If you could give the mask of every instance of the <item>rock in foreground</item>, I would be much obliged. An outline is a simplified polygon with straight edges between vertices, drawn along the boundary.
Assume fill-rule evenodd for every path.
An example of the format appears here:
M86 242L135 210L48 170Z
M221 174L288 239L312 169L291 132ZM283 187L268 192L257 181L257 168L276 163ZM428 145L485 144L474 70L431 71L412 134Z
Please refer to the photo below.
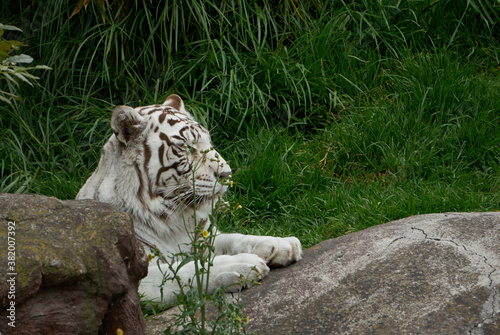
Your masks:
M118 327L126 334L143 334L145 325L137 293L138 281L146 275L148 262L143 250L136 240L131 220L126 214L117 212L112 206L88 200L80 201L66 201L35 195L0 194L0 248L4 257L0 265L0 333L6 334L115 334ZM7 261L7 250L15 251L15 269ZM14 311L11 306L14 301Z
M323 242L305 251L304 259L289 267L275 270L259 285L243 291L241 299L250 321L246 331L261 334L390 334L500 334L500 212L486 213L457 213L422 215L403 219ZM147 334L160 334L172 312L168 312L147 323Z

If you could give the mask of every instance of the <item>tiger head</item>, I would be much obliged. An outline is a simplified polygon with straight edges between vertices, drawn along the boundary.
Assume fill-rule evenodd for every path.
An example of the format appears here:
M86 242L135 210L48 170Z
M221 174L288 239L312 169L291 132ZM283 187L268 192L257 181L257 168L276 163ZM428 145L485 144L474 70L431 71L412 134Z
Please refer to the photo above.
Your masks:
M170 95L163 104L134 108L126 106L118 106L112 111L111 126L114 133L104 146L98 167L77 195L77 199L91 198L113 204L118 208L127 212L133 217L136 232L143 241L158 243L162 240L175 238L181 235L180 230L185 230L183 219L189 220L196 208L197 215L208 217L212 207L227 190L227 182L231 176L231 169L225 160L213 149L209 132L186 111L182 99L176 95Z
M163 199L164 205L172 209L182 206L189 206L200 205L212 199L214 195L220 196L226 191L227 187L223 181L228 181L231 176L231 170L228 164L212 147L210 133L188 113L181 98L177 95L170 95L162 105L153 105L134 109L127 106L120 106L114 109L111 120L111 127L119 143L123 156L143 179L142 189L137 192L147 192L149 197L159 197Z

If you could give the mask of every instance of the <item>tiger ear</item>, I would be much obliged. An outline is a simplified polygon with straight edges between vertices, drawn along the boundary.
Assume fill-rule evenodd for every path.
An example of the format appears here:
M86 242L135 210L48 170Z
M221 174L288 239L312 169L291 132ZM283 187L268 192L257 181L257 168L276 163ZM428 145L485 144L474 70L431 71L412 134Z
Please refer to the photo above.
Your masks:
M185 110L184 105L182 98L179 95L175 94L171 94L173 95L169 95L163 104L164 105L169 106L179 111L181 111Z
M126 144L139 133L141 132L141 125L143 118L137 111L130 107L126 106L117 106L112 113L111 120L110 124L113 131L120 142Z
M185 109L184 104L182 99L179 95L175 94L171 94L173 95L169 95L163 104L163 105L172 107L173 108L182 113L183 113L190 118L193 119L192 115Z

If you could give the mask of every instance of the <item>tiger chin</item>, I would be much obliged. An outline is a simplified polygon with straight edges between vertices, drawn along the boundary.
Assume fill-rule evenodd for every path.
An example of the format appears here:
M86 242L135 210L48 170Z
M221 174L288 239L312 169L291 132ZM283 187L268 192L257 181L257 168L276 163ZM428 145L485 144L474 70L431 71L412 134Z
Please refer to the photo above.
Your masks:
M130 215L133 220L136 236L148 253L154 245L168 258L180 251L189 252L190 237L187 231L193 232L196 224L193 218L196 209L196 222L204 222L205 230L210 228L209 216L213 206L227 190L227 185L219 181L231 178L231 169L227 162L213 149L209 132L186 111L183 101L178 95L170 95L163 104L134 108L120 105L113 110L110 123L113 133L102 149L102 154L97 168L77 194L76 199L92 199L111 204ZM241 288L233 284L240 283L241 275L259 281L269 273L269 266L286 266L301 259L302 249L300 241L294 237L285 238L236 234L224 234L214 229L214 244L215 254L208 287L210 292L223 285L227 291L235 291ZM178 284L168 279L163 285L163 295L160 290L164 277L170 273L168 264L160 264L160 268L152 262L147 275L140 283L139 291L146 299L165 306L175 303L175 295L178 291ZM195 267L193 261L178 269L177 274L185 284L195 275Z

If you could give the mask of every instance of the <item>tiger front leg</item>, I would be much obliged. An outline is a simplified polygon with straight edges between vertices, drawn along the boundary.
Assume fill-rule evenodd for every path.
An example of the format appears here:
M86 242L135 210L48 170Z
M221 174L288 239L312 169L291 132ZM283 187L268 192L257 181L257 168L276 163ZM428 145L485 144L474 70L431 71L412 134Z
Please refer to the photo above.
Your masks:
M269 269L264 260L255 254L242 253L235 255L219 255L214 257L213 262L209 269L210 273L210 278L208 284L208 294L213 293L218 287L223 286L226 292L237 292L243 287L250 287L257 281L259 281L268 274ZM174 275L169 265L165 263L151 265L148 269L148 273L147 277L141 280L139 290L143 295L146 300L164 307L175 304L176 300L176 296L180 291L179 282L173 279ZM176 270L175 276L180 280L180 284L188 289L190 288L197 289L196 266L193 260ZM174 269L181 263L178 263L171 267ZM207 287L205 280L202 287Z
M249 253L257 255L261 257L272 267L286 266L302 258L302 247L300 241L294 237L288 237L284 238L268 236L261 236L237 234L220 234L215 239L215 252L219 255L228 254L233 255L243 253Z

